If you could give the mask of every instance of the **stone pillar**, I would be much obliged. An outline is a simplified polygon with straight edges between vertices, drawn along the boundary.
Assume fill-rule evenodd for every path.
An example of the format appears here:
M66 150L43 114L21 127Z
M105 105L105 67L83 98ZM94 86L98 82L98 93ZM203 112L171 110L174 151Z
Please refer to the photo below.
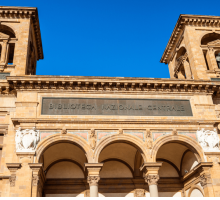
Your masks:
M186 79L192 79L192 75L189 63L187 62L189 61L184 60L183 63L184 68L186 77Z
M151 162L153 163L147 163L143 164L143 165L140 169L142 172L143 170L145 182L148 183L149 187L150 197L156 197L160 196L158 194L158 186L157 188L159 177L158 172L160 168L162 165L162 163L155 163Z
M3 64L4 63L5 64L7 52L7 46L8 40L3 40L2 48L1 59L1 63Z
M206 56L207 61L209 66L209 70L213 70L218 69L218 67L215 56L214 51L215 50L211 47L208 47L208 50Z
M32 192L31 196L34 197L38 197L42 196L42 192L44 183L45 181L45 175L43 171L43 164L41 163L29 163L29 166L32 170Z
M90 188L90 197L98 197L98 182L100 179L99 173L100 173L102 166L103 168L103 163L85 163L85 167L88 171L88 175L87 180L89 184Z
M21 163L6 163L6 165L9 170L11 174L10 179L9 177L10 187L15 187L16 179L16 171L21 167Z

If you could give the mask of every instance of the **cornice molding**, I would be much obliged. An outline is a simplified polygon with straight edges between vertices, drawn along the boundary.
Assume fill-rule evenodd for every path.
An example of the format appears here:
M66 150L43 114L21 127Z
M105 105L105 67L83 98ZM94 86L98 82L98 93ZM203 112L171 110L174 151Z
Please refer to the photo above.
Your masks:
M180 15L178 20L175 26L167 45L165 49L161 59L160 62L163 63L167 64L172 56L172 52L174 51L179 39L181 36L185 28L185 26L204 27L205 28L220 28L220 17L218 16L211 16L193 15Z
M65 91L76 92L101 92L136 93L142 92L151 93L159 92L162 93L183 93L190 94L199 93L212 94L215 92L220 94L220 82L215 82L207 80L198 80L200 81L192 80L163 79L130 78L122 78L88 77L72 77L34 76L24 76L22 77L10 76L6 78L10 86L4 86L1 94L12 93L16 93L16 91L32 91L55 92Z
M36 7L15 7L1 6L0 9L0 22L2 18L3 19L14 19L27 18L32 20L33 22L34 31L37 45L38 55L38 60L41 59L43 59L43 53L42 42L41 37L39 20L38 15L38 11Z

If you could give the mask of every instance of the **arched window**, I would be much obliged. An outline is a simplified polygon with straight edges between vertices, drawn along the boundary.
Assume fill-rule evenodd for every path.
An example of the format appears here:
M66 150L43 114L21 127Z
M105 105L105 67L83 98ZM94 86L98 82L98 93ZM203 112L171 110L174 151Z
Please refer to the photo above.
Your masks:
M216 69L220 69L220 54L219 56L220 50L220 34L216 33L210 33L205 35L204 35L201 40L201 47L203 52L207 67L208 70L215 71Z
M5 64L4 65L4 66L9 65L13 65L14 53L16 39L15 41L15 37L16 38L14 31L9 27L4 25L0 25L0 34L1 54L1 63Z
M177 52L176 56L174 72L174 77L178 78L179 79L191 79L192 77L192 75L189 63L188 56L188 55L185 48L183 47L181 47Z

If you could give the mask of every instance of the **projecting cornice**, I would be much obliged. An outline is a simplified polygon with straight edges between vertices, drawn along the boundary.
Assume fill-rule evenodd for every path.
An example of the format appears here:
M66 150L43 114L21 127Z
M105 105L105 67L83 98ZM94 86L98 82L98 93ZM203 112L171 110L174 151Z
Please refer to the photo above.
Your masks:
M43 51L41 37L39 20L38 16L38 12L37 8L33 7L16 7L0 6L0 23L2 19L15 19L24 18L28 18L32 19L33 23L34 31L37 45L38 55L38 59L43 59Z
M58 92L62 91L77 92L94 92L133 93L151 92L170 93L206 93L213 94L214 92L219 93L220 91L220 82L203 81L189 80L161 79L145 78L123 78L117 77L113 78L107 77L75 77L53 76L19 76L21 77L13 76L9 76L7 77L9 92L13 91L15 92L19 90L33 91Z
M215 28L220 28L220 17L218 16L213 16L193 15L180 15L178 20L175 26L167 45L165 50L160 61L162 63L163 63L167 64L172 56L173 50L174 52L178 43L178 42L182 36L185 26L192 26L210 28L208 27Z

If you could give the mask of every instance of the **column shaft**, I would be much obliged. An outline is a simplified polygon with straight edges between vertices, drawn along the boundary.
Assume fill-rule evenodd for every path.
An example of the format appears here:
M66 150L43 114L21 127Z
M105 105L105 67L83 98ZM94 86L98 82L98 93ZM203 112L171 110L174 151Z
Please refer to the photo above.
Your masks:
M98 184L96 185L91 185L90 188L90 197L98 197Z
M154 184L150 185L149 184L150 197L158 197L158 189L157 185L152 185Z
M1 59L1 63L5 63L7 48L7 40L3 40L2 48Z

